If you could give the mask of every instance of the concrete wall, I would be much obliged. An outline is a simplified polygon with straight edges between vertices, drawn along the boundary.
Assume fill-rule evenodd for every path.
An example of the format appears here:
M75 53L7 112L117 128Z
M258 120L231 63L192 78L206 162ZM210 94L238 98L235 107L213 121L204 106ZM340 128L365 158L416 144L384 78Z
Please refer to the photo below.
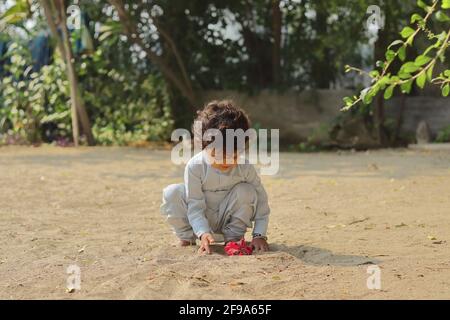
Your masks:
M433 135L435 135L442 129L450 125L450 98L436 97L422 97L407 97L405 100L404 118L402 128L402 132L415 133L418 123L423 120L427 122ZM400 109L400 98L395 98L387 102L386 115L392 117L397 117Z
M351 91L339 90L328 90L306 91L301 93L293 92L277 93L266 90L251 96L246 94L233 91L208 91L204 96L204 101L219 99L232 99L240 106L248 112L254 125L258 125L263 128L276 128L280 129L280 140L285 143L296 143L310 135L313 130L322 124L330 121L338 115L343 104L342 99L343 97L352 93Z
M250 95L234 91L207 91L203 97L204 102L216 99L232 99L249 113L253 123L263 128L280 128L280 138L283 143L297 143L307 137L322 124L326 124L331 121L340 113L340 109L343 105L342 98L354 93L350 90L325 90L305 91L300 93L289 91L281 93L266 90L254 95ZM450 125L450 98L420 97L411 97L406 99L406 106L404 122L404 128L408 131L414 132L418 122L423 119L428 121L433 134L444 127ZM400 99L394 98L388 102L387 116L395 117L398 110Z

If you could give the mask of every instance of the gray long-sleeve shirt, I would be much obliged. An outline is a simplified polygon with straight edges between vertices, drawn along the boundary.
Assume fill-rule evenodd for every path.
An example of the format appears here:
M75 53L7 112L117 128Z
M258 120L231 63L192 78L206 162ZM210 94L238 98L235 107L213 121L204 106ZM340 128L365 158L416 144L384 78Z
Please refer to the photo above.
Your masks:
M257 193L257 202L254 223L253 233L265 236L267 232L269 215L270 211L267 194L253 165L251 164L239 164L227 172L223 172L212 167L207 161L205 152L204 151L197 154L192 158L188 162L185 169L184 179L186 190L186 198L188 210L187 215L194 232L198 236L206 232L212 232L208 220L206 216L207 212L217 212L220 204L228 193L236 184L244 182L253 185Z

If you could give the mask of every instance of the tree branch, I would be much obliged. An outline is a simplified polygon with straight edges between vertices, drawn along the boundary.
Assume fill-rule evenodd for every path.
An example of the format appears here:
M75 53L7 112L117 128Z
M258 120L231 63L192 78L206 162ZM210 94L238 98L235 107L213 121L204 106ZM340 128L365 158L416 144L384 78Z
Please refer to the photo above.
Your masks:
M162 58L155 53L149 48L145 47L140 37L139 38L137 27L131 20L125 8L122 0L108 0L115 8L117 10L120 20L124 26L124 30L130 42L134 43L141 47L141 49L145 51L149 60L153 63L158 66L161 72L168 80L174 84L174 85L189 102L191 110L195 110L195 106L198 104L194 91L190 87L180 80L178 76Z

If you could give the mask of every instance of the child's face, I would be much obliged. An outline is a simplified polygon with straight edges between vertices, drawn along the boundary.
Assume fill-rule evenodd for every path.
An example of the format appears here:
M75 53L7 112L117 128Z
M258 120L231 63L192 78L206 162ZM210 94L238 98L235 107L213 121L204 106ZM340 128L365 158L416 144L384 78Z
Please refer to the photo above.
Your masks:
M226 171L231 169L235 167L237 165L239 154L236 152L231 155L225 155L224 153L222 161L219 160L214 149L208 151L209 156L211 163L213 167L222 171Z

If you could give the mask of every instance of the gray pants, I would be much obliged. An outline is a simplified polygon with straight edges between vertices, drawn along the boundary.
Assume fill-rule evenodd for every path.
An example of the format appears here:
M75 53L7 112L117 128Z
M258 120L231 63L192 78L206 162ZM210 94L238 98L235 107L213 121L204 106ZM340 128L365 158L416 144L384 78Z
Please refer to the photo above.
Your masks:
M238 240L244 236L247 228L251 228L255 215L257 200L257 194L255 189L251 184L245 183L239 183L234 186L220 203L217 211L206 210L205 214L212 232L216 234L222 234L225 241L234 240ZM187 205L184 184L171 184L163 190L163 202L161 206L161 214L164 216L178 238L182 240L190 241L195 240L195 234L189 222L187 214Z

